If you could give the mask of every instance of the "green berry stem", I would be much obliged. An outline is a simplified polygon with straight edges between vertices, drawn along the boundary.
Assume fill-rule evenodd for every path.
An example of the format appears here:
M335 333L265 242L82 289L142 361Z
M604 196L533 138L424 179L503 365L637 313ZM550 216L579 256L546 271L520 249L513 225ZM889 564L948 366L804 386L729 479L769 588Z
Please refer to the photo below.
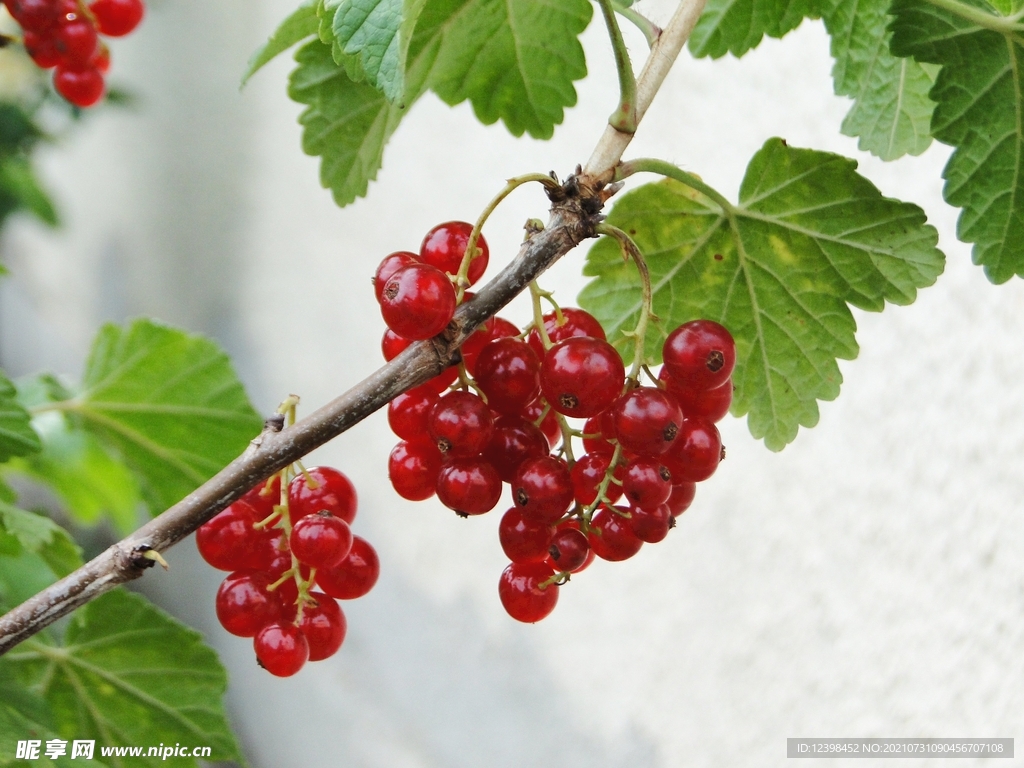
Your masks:
M641 252L634 242L622 229L601 222L597 228L598 233L615 238L622 250L624 259L630 258L634 261L640 277L642 294L639 319L633 331L623 334L632 337L634 345L634 360L628 378L627 388L638 386L640 372L645 362L645 344L648 327L653 316L653 294L648 266Z
M598 0L612 44L619 81L620 95L619 105L608 119L609 125L621 132L629 134L635 133L638 121L637 117L636 80L628 52L616 16L612 0Z

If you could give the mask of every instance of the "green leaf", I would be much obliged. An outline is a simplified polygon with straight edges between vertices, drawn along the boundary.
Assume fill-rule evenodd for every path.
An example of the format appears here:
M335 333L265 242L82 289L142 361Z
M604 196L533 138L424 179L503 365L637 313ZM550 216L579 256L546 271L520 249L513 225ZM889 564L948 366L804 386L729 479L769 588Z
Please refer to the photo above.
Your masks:
M823 0L821 11L831 39L831 52L836 61L833 76L837 95L849 96L855 101L842 126L842 133L861 139L857 146L886 160L893 160L905 154L920 155L931 143L930 122L935 105L928 95L938 71L933 65L921 64L912 59L893 56L889 51L888 10L891 0Z
M548 139L564 116L564 108L575 105L577 97L573 82L586 76L585 56L578 38L591 19L593 7L585 0L563 0L557 3L539 3L534 0L434 0L424 9L417 33L439 37L440 48L430 79L430 87L451 106L469 98L478 120L487 125L502 120L513 135L520 136L525 132L535 138Z
M0 370L0 464L15 456L23 456L40 451L42 446L39 437L32 428L29 414L17 399L17 391L11 381Z
M6 502L0 502L0 530L14 538L28 551L37 554L58 577L66 576L82 564L81 551L66 531L47 517L18 508Z
M817 17L812 0L797 0L793 3L786 0L709 0L690 37L689 44L690 51L696 56L718 58L729 52L738 57L757 46L766 34L771 37L780 38L797 27L805 17Z
M144 499L155 514L174 504L238 456L260 429L262 421L253 409L224 352L210 340L143 319L124 327L105 325L96 338L88 360L80 395L60 405L62 410L80 417L84 427L118 450L138 478Z
M22 680L30 680L49 704L58 730L66 738L95 739L97 757L101 747L170 744L211 746L213 761L233 760L244 761L228 725L222 703L227 677L217 658L198 633L177 622L140 597L118 589L100 597L76 613L60 647L31 639L5 658ZM160 756L127 758L106 757L111 766L163 766ZM196 766L194 758L175 758L175 764Z
M724 323L738 343L733 414L749 414L749 429L775 451L795 439L799 426L813 427L819 418L817 401L836 398L842 379L836 360L856 357L855 321L848 305L880 312L886 303L910 304L919 288L932 284L943 268L944 256L936 248L937 234L918 207L883 197L871 183L855 173L856 162L833 154L788 147L781 139L770 139L752 159L741 187L739 206L721 204L672 180L646 185L621 198L607 220L632 236L644 254L651 271L655 314L662 319L648 333L645 354L657 361L666 334L683 322L702 317ZM584 274L598 277L584 289L579 302L602 322L614 344L631 355L630 341L621 333L634 327L639 313L640 288L634 267L623 262L617 244L605 237L590 250Z
M316 13L314 0L308 0L285 19L268 39L266 43L254 52L247 65L240 84L245 85L250 78L267 63L299 42L317 33L319 21Z
M949 2L942 8L917 0L895 0L891 12L895 17L891 47L894 54L943 66L930 95L937 103L930 128L936 139L957 147L943 171L945 201L963 209L958 222L958 238L974 244L973 261L984 266L987 277L994 283L1003 283L1015 275L1024 276L1024 80L1024 24L993 13L993 7L981 2Z
M11 198L17 206L30 212L45 223L55 227L59 223L55 207L49 197L39 184L27 158L14 156L0 160L0 193Z

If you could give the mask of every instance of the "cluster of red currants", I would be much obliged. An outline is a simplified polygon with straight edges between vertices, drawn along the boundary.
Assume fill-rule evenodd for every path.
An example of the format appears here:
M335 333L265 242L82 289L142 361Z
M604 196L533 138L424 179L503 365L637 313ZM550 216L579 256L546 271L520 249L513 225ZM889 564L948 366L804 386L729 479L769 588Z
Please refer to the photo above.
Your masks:
M87 5L81 0L3 0L10 13L23 29L25 50L35 63L43 69L55 68L53 81L56 91L75 106L84 107L92 106L102 97L104 90L104 76L110 65L109 50L98 36L118 37L126 35L136 28L144 15L143 0L95 0Z
M221 585L216 596L216 612L221 625L234 636L253 637L257 663L276 676L291 676L307 662L328 658L340 648L348 626L337 599L355 599L368 593L379 576L379 558L370 543L350 531L357 507L356 493L347 476L331 467L319 467L297 473L281 494L281 474L256 487L198 529L195 539L201 556L213 567L232 572Z
M499 522L499 541L510 562L499 582L499 597L508 614L521 621L535 622L553 611L561 584L597 557L619 561L634 556L644 542L660 542L693 500L697 483L710 477L725 454L715 422L725 416L731 403L735 345L730 333L718 323L700 320L682 325L668 336L663 349L664 366L657 382L645 387L626 377L624 363L595 318L581 309L564 307L543 317L543 332L536 325L521 332L513 323L496 316L475 332L463 345L461 371L454 367L434 379L393 399L388 408L389 425L400 439L389 457L389 476L396 491L407 500L423 500L434 496L461 516L482 515L497 506L504 482L511 486L514 505ZM391 254L378 267L375 283L388 327L382 345L385 358L390 360L414 338L427 338L447 326L455 302L449 301L431 325L423 319L434 301L406 286L420 283L420 277L402 277L418 263L395 267L410 255ZM403 333L402 314L415 304L417 337ZM573 437L581 439L586 454L574 457ZM452 282L440 270L430 283ZM579 429L568 420L586 420ZM614 505L623 495L629 506ZM449 263L457 266L456 252Z

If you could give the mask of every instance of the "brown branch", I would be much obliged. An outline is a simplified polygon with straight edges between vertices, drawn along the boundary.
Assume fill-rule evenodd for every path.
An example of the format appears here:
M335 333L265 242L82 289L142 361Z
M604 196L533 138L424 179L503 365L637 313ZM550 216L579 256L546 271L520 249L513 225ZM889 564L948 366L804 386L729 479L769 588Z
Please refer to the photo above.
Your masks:
M580 169L558 189L548 191L552 204L548 227L531 233L514 260L470 301L460 306L445 332L431 340L414 343L393 360L342 395L287 429L281 429L281 421L272 417L244 453L190 495L77 570L0 617L0 655L68 613L121 584L136 579L155 562L144 553L164 551L187 536L258 483L360 422L399 394L434 377L459 359L459 347L474 330L505 306L565 253L587 238L594 237L603 204L621 185L608 183L632 136L608 128L596 147L585 173ZM689 34L705 0L684 0L653 48L637 84L642 101L638 115L642 115Z

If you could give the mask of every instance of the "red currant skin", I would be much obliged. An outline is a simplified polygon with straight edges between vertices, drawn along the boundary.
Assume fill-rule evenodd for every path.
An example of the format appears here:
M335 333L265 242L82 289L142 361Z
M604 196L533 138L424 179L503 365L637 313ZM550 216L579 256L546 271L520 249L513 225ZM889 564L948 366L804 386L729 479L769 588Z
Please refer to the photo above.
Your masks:
M699 482L707 479L715 472L722 457L722 446L720 434L713 423L700 419L687 419L683 421L677 441L661 459L670 471L674 482Z
M197 529L196 534L197 548L205 561L218 570L233 571L268 568L273 558L272 545L273 533L269 531L258 531L252 526L259 520L256 510L249 504L241 500L234 503Z
M525 520L519 510L513 507L503 515L498 527L499 541L506 556L514 563L544 562L549 553L549 547L555 532L554 526Z
M576 502L583 506L588 506L596 501L599 488L604 479L609 467L612 455L611 451L600 451L586 454L576 461L570 473ZM622 494L622 485L610 481L607 486L605 495L607 502L615 502ZM619 466L613 475L621 482L623 475L623 467Z
M666 502L671 494L672 484L672 475L659 459L643 457L638 457L628 462L623 480L623 493L633 506L655 507Z
M550 456L527 460L521 464L512 483L513 499L525 519L536 524L553 524L560 519L574 499L573 487L569 468L563 460Z
M102 76L96 69L73 70L58 66L55 71L53 81L55 90L69 102L82 108L91 106L98 102L104 93L104 81Z
M613 409L609 408L598 415L587 419L583 428L583 442L585 450L589 452L604 452L611 453L615 448L609 441L616 438L614 413Z
M422 261L435 267L444 273L454 275L458 273L473 228L472 224L460 221L452 221L437 225L427 233L420 247L420 257ZM473 285L480 279L487 267L489 259L489 250L482 233L478 238L476 245L478 253L471 261L468 273L469 284Z
M432 410L427 425L429 435L435 442L439 451L447 457L458 458L471 458L480 454L490 442L494 429L494 425L490 409L476 394L464 391L453 391L441 398Z
M606 507L602 507L592 519L590 532L588 536L589 544L597 556L607 561L619 561L627 559L635 555L641 548L643 541L636 536L631 527L629 519L612 511Z
M546 438L551 449L558 445L561 438L561 429L554 411L548 407L543 398L539 398L528 405L522 412L523 418L539 426Z
M671 375L680 387L699 390L716 388L724 384L730 377L735 365L736 357L735 343L730 333L724 326L709 320L696 320L684 324L669 334L663 346L663 359Z
M333 516L327 509L302 518L294 524L289 540L291 552L300 562L313 568L328 568L339 564L348 554L352 546L353 536L348 524L340 518Z
M517 415L540 394L539 377L540 359L526 343L513 338L502 338L487 344L480 353L475 365L475 377L478 385L487 397L489 406L502 414Z
M23 41L26 51L36 65L43 69L49 69L61 63L62 58L52 37L44 33L33 32L26 29L23 35Z
M271 480L269 489L266 482L261 482L246 493L240 500L250 504L256 511L256 516L259 521L272 514L275 506L281 502L281 475L274 475Z
M606 335L603 328L597 320L587 312L579 308L567 307L561 309L563 323L559 324L557 313L551 312L543 317L544 327L551 343L554 344L565 339L577 336L586 336L606 340ZM528 336L527 341L541 359L543 358L545 350L537 329L533 328Z
M306 472L295 477L289 485L288 490L290 519L294 522L306 516L325 510L349 524L353 523L357 509L357 500L355 488L346 475L336 469L324 466L311 468Z
M683 414L675 398L670 394L655 388L642 387L634 390L619 399L612 408L616 436L624 450L644 456L656 456L665 452L676 439Z
M574 337L555 344L546 354L541 367L540 383L545 398L557 412L570 417L587 418L598 414L612 404L620 394L625 376L624 364L617 351L605 341L589 337Z
M265 627L254 637L254 647L258 664L276 677L288 677L297 673L308 660L310 651L306 637L298 627L293 624L281 624L275 623Z
M393 487L402 498L413 501L422 501L434 495L438 477L443 461L443 456L431 441L402 441L397 444L389 456L388 474Z
M482 456L494 466L503 482L512 483L519 466L528 459L546 456L549 450L548 441L541 430L523 418L511 416L501 416L495 422L493 435Z
M58 10L52 0L7 0L5 3L13 16L26 32L43 32L54 26L58 19Z
M501 495L501 480L496 470L486 460L478 459L451 459L442 466L437 478L436 491L439 500L446 506L462 516L485 514L495 507Z
M553 571L544 563L511 563L503 572L499 581L499 597L504 608L512 618L525 623L534 623L544 618L554 610L558 599L558 584L552 583L543 587L539 586L553 576Z
M695 498L696 486L696 482L690 482L684 481L673 485L669 500L666 503L672 516L677 517L686 511L690 506Z
M584 568L592 558L592 552L586 537L577 527L564 527L557 531L551 542L548 552L551 564L559 571L574 573Z
M265 626L279 619L281 612L281 605L276 595L268 592L267 588L271 583L269 574L262 571L243 571L230 574L219 587L215 601L216 614L220 623L229 633L243 637L253 637Z
M380 303L385 284L395 272L404 267L420 263L419 256L410 252L400 251L387 255L379 265L372 280L375 294L378 303Z
M309 649L309 661L319 661L334 655L342 645L347 631L347 622L343 612L335 599L322 593L313 591L309 595L316 601L316 605L307 604L304 608L299 628L307 641Z
M421 440L427 432L429 417L432 410L439 400L437 393L427 386L420 386L397 396L389 403L387 413L389 425L394 433L404 440Z
M656 543L662 541L667 535L674 523L674 519L666 503L655 507L634 507L631 511L630 527L638 538L647 543Z
M440 271L426 264L415 264L400 269L392 275L383 288L381 299L381 313L389 328L406 339L421 340L432 338L445 329L453 316L456 305L456 293L448 277Z
M142 20L144 13L144 5L142 0L95 0L89 6L101 33L110 37L115 37L127 35L135 29Z
M317 571L315 580L317 585L328 595L335 598L348 600L362 597L370 591L377 581L380 571L380 560L375 550L365 539L354 535L352 547L347 556L339 565Z
M698 390L681 387L665 366L659 373L658 379L665 385L666 390L675 396L683 412L686 417L699 417L712 422L719 422L729 411L733 396L734 388L731 377L723 385L709 390Z
M79 70L84 69L97 50L98 36L95 28L92 23L83 17L79 17L72 21L66 21L60 24L54 39L57 51L61 54L63 67Z

